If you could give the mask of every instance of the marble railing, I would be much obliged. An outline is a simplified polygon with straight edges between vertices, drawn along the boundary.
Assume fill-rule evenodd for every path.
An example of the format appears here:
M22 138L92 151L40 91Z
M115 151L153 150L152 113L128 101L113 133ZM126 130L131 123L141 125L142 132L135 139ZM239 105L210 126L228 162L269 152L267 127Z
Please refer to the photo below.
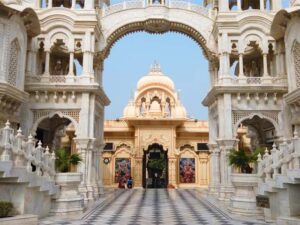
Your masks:
M229 76L219 77L217 84L216 82L217 85L223 84L230 85L255 85L253 86L260 85L280 85L287 86L287 78L282 76L283 77L247 77L245 76L241 77Z
M287 176L287 172L292 170L299 171L300 167L300 139L297 133L295 133L293 138L288 142L285 139L282 144L280 144L278 149L274 143L271 150L269 155L269 152L267 148L263 156L262 157L259 153L258 158L258 175L262 180L263 182L267 182L276 179L276 176L280 175Z
M74 83L79 82L80 78L76 76L60 75L36 75L34 76L26 76L26 82L31 83Z
M104 6L102 9L102 17L121 11L136 8L134 9L145 8L151 6L164 6L171 9L171 8L176 9L182 9L198 13L205 16L208 16L208 9L200 5L192 4L191 2L183 0L170 0L165 3L153 3L149 4L148 1L142 0L130 0L119 3L106 7Z
M22 133L21 129L18 129L16 136L14 133L14 129L11 128L9 122L7 122L4 128L0 129L0 161L8 161L13 162L13 167L24 168L27 172L31 173L35 173L37 176L46 177L53 181L55 173L55 152L50 153L48 146L47 148L42 147L41 141L39 141L36 148L36 142L30 134L27 141ZM33 170L33 164L36 169Z

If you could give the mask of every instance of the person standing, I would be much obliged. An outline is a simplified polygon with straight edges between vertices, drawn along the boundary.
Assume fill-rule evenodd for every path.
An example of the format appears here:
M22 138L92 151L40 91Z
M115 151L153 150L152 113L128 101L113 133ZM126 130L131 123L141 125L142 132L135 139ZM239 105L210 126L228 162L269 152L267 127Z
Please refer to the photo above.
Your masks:
M131 175L127 181L127 188L130 189L133 187L133 181Z

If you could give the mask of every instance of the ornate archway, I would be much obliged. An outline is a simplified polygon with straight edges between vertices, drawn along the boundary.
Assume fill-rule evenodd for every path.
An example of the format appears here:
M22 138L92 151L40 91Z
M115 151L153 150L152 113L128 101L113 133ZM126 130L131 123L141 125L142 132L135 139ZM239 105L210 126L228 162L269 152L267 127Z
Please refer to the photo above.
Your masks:
M144 149L143 160L143 176L142 183L144 188L163 188L167 187L168 183L168 151L164 149L162 145L155 143L150 145L149 145L147 149Z
M112 5L102 12L102 32L99 47L100 51L99 54L103 60L108 56L111 48L117 41L128 34L140 31L144 31L149 33L160 34L167 32L176 32L184 34L192 39L203 49L203 53L208 60L216 59L217 50L217 46L212 33L214 24L213 20L209 15L208 10L202 6L189 4L186 2L182 2L183 5L178 5L174 3L164 4L147 5L137 2L135 6L125 2L125 5Z

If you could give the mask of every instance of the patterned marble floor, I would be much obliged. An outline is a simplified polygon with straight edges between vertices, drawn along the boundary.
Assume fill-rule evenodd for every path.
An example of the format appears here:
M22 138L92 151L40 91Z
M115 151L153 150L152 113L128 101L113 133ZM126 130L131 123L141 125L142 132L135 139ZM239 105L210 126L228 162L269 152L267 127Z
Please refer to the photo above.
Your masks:
M69 221L54 221L50 219L41 221L40 225L56 224L57 225L94 225L115 224L126 225L124 224L137 225L159 224L174 225L191 225L195 224L210 225L256 225L261 223L235 221L228 216L209 202L202 196L200 191L196 189L149 189L145 190L137 189L131 190L118 190L111 196L88 213L80 220Z

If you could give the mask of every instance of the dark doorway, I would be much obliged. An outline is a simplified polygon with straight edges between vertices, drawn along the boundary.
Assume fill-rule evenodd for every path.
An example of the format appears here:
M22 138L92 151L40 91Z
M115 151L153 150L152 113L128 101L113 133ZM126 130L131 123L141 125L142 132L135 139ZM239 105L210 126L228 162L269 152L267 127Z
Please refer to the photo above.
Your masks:
M162 146L158 144L153 144L149 146L147 150L144 150L143 161L143 187L146 188L166 188L168 184L168 156L167 151L164 151Z

